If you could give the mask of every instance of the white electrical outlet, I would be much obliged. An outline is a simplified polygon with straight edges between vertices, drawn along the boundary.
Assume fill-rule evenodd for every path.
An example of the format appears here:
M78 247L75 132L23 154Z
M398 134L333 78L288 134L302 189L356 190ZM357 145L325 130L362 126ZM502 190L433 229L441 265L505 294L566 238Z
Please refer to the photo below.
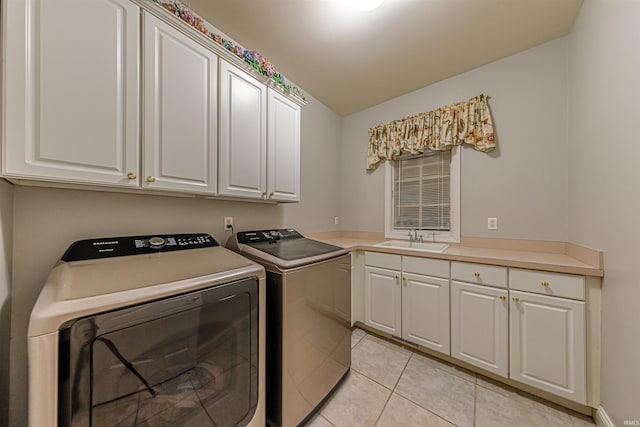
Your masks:
M339 224L339 217L337 216L335 217L334 218L334 224L337 225Z
M231 217L225 217L224 220L224 230L232 230L233 226L233 218Z
M487 228L490 230L495 230L498 228L498 224L497 219L496 217L489 217L487 220Z

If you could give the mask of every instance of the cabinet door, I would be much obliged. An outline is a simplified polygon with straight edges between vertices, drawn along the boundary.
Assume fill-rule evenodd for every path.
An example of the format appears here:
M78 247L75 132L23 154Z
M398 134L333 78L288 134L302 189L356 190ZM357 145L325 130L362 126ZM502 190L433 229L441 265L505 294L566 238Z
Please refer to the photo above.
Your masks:
M142 184L145 188L186 191L209 194L215 194L217 190L217 56L209 50L150 14L144 13L144 163Z
M3 175L11 177L120 186L138 186L139 158L139 8L128 0L69 0L63 1L23 0L4 2L3 16L5 59L4 105L11 107L4 110L5 137L4 141Z
M273 89L269 89L268 112L267 165L267 199L282 201L300 201L300 107L295 103L280 94Z
M451 356L504 377L508 377L508 294L506 290L468 284L452 281L451 286Z
M400 336L401 320L401 298L400 275L400 271L389 270L372 267L365 267L365 323L370 326L393 335Z
M586 384L585 313L584 302L514 291L510 291L510 330L511 378L576 402L586 404Z
M402 338L409 341L446 354L450 354L449 321L449 280L415 274L403 273L402 278Z
M236 67L220 59L220 108L219 115L220 119L219 182L219 194L224 195L254 198L266 198L266 103L267 95L266 86Z
M351 322L351 257L347 256L335 262L336 266L332 271L332 284L334 304L334 309L336 314L347 322Z

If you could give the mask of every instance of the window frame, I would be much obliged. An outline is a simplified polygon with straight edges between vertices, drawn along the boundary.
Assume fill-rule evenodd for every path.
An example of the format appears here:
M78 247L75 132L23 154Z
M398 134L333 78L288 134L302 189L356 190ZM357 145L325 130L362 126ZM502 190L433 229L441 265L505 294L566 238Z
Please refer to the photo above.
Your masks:
M461 147L455 146L451 150L450 177L450 224L451 230L447 231L422 231L418 230L418 235L422 235L425 242L434 242L460 243L460 215L461 151ZM408 240L408 235L407 230L393 228L393 199L394 161L385 161L385 238L390 239Z

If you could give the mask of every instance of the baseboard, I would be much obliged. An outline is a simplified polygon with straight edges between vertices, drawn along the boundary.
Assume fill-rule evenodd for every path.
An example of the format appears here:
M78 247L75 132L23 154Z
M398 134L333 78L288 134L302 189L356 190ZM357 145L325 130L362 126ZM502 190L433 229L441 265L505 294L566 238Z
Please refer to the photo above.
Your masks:
M615 425L611 420L605 410L601 405L599 405L596 411L596 413L594 419L596 423L597 427L615 427Z

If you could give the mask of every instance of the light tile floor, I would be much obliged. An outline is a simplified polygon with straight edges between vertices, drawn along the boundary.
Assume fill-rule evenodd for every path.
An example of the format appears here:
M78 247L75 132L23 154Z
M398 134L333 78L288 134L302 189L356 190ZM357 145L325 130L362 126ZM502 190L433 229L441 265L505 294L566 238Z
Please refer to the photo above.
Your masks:
M352 332L352 368L349 376L309 423L307 427L365 427L380 426L397 427L401 426L440 427L529 427L594 427L591 419L466 370L410 350L367 333L359 328Z

